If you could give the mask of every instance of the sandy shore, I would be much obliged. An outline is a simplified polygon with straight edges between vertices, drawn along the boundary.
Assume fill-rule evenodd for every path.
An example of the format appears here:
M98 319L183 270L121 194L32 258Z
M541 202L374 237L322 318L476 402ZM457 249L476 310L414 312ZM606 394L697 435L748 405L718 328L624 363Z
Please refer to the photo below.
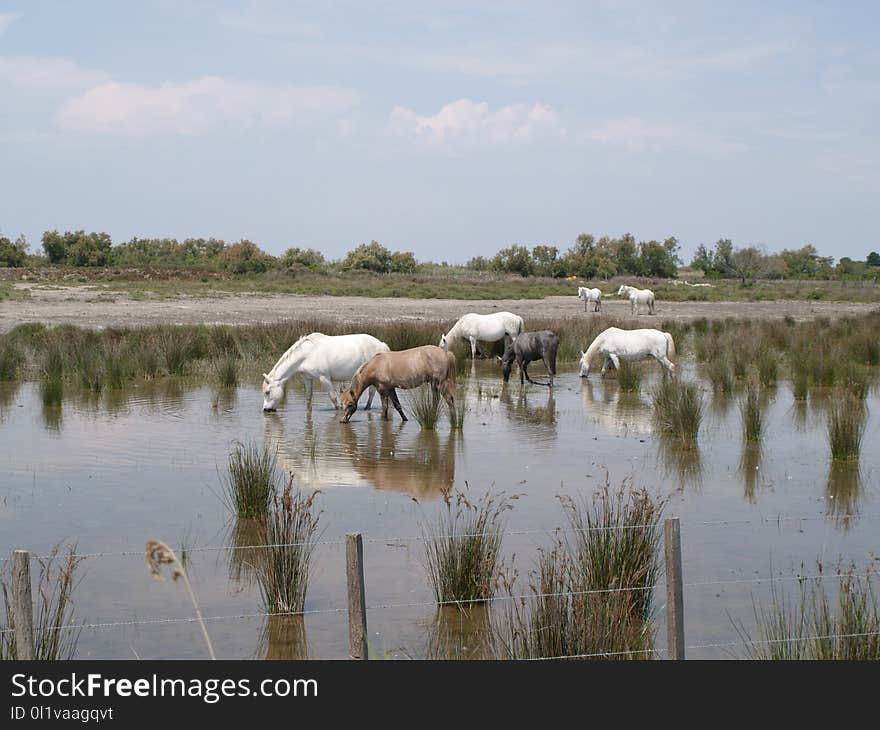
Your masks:
M7 331L19 323L36 321L55 324L66 323L89 327L146 325L165 323L189 324L197 323L252 324L295 318L336 319L355 321L398 320L450 320L469 312L488 313L501 310L512 311L524 317L576 317L591 316L576 297L550 297L540 300L450 300L428 299L245 294L210 297L181 296L169 299L142 300L132 299L126 294L89 286L53 287L18 285L30 288L30 298L0 302L0 332ZM785 300L753 302L657 302L655 316L639 315L648 327L662 320L689 320L701 317L713 318L742 317L757 319L791 316L801 320L824 316L833 318L864 313L878 309L877 303L798 301ZM614 297L604 301L603 313L622 320L630 317L629 302Z

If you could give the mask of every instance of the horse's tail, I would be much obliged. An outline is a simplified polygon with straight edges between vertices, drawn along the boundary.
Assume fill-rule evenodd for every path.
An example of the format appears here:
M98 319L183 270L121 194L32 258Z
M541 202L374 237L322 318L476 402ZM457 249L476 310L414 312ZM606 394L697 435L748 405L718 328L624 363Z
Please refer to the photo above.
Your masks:
M675 356L676 352L673 338L671 334L667 332L663 332L665 337L667 345L667 350L666 354L667 358L671 356Z
M455 355L451 352L447 352L447 376L446 374L447 389L451 384L451 391L454 395L456 386L456 377L457 363Z
M524 322L522 318L522 317L517 316L517 323L516 327L517 327L515 336L517 336L522 333L522 332L524 328Z

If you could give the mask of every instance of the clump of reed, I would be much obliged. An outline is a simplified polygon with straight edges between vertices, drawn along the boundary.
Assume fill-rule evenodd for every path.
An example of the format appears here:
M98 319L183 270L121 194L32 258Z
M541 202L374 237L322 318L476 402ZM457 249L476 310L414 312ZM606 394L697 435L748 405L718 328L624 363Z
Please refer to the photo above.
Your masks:
M759 346L754 354L754 362L761 386L765 388L775 388L778 382L779 364L778 354L775 350L767 346Z
M165 368L169 375L183 375L186 371L189 362L197 357L199 353L199 341L196 333L193 329L184 327L166 327L161 330L156 340L156 345Z
M263 538L265 547L261 548L259 563L255 566L263 609L270 613L299 613L303 611L312 565L312 560L319 533L320 512L315 512L314 503L319 491L306 492L298 489L294 490L293 481L291 476L280 495L276 490L271 497L271 505L265 520Z
M653 589L660 574L661 532L658 525L666 500L651 497L645 490L634 490L624 485L614 493L607 484L592 500L561 498L572 538L558 538L551 548L540 553L537 568L530 573L527 598L515 598L516 576L505 578L504 588L512 598L496 622L495 633L503 655L518 659L549 657L582 657L628 659L647 659L653 654Z
M838 382L841 387L845 389L858 399L862 401L866 399L872 384L872 374L870 368L853 362L849 362L840 366L838 374Z
M617 372L617 377L620 390L626 393L635 393L640 391L642 376L642 370L636 365L628 363L622 363Z
M239 368L239 363L237 357L232 352L228 352L214 359L214 369L215 375L221 386L228 388L232 388L238 386Z
M880 660L880 603L875 589L876 573L869 567L860 574L852 563L847 566L838 563L836 573L825 576L820 561L818 577L802 580L795 596L789 596L777 581L771 581L770 606L759 605L753 597L755 632L754 639L742 622L734 622L734 626L746 646L745 650L747 658L765 660Z
M52 347L46 351L41 366L40 393L43 406L55 406L60 405L63 398L63 378L65 367L65 355L59 347Z
M174 580L182 579L189 595L211 659L217 659L196 597L182 562L176 554L166 543L156 540L149 540L145 546L145 558L152 575L158 580L162 580L161 570L163 565L174 565L172 575Z
M763 406L761 389L757 378L753 377L748 380L740 405L742 420L743 439L748 443L760 442L764 432L765 420L765 411Z
M688 383L676 378L665 378L656 385L653 391L653 401L654 415L659 429L664 436L675 439L682 445L695 445L704 412L704 401L703 396L694 383Z
M710 362L706 367L706 374L716 395L720 394L729 395L734 391L735 381L732 369L729 363L724 359L717 359Z
M227 473L223 478L224 491L222 497L228 508L240 519L251 519L264 517L268 512L276 490L278 472L275 454L264 445L258 445L253 442L245 444L236 441L228 459Z
M34 659L43 661L70 660L75 654L81 629L77 628L73 602L73 594L79 582L77 571L82 558L78 557L74 546L69 546L63 553L60 546L56 546L46 558L39 558L39 575L34 603ZM5 611L5 621L0 626L0 659L14 660L18 657L13 632L15 628L11 589L4 576L0 576L0 588L2 592ZM55 631L56 626L69 626L73 628Z
M789 377L793 396L796 401L805 401L808 397L812 381L812 374L811 361L807 352L801 349L797 349L790 353L788 360Z
M867 412L862 401L848 390L834 389L829 406L827 420L827 431L831 454L833 460L853 460L858 459L863 435L865 430Z
M453 407L448 407L450 426L453 431L459 431L463 430L464 424L469 407L467 401L467 392L464 388L459 388L456 393Z
M408 397L412 413L423 430L434 430L439 420L443 400L438 391L430 385L424 385L409 392Z
M20 347L18 347L12 339L8 337L4 337L0 342L0 381L11 380L15 380L18 374L20 368L23 364L25 359Z
M493 594L500 569L500 553L505 527L505 513L513 507L512 503L519 495L492 494L488 492L479 499L472 502L465 491L445 492L439 517L433 526L422 524L422 532L425 548L424 565L438 605L461 603L468 605L488 600Z

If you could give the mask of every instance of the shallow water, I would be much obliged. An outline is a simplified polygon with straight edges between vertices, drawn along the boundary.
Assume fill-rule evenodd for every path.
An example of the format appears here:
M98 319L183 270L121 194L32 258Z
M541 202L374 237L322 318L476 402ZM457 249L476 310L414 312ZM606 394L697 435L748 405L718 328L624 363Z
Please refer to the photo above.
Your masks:
M878 481L878 401L872 395L859 467L830 467L822 396L801 407L781 385L768 403L767 435L761 449L743 449L737 400L708 398L697 453L666 448L653 430L648 392L659 372L646 364L641 395L620 395L614 378L581 380L574 370L563 370L553 391L536 385L502 384L496 365L480 361L470 375L458 379L469 405L463 432L450 432L444 415L436 432L421 431L416 420L383 422L377 409L359 412L344 426L324 393L318 393L309 412L300 387L291 387L279 413L263 415L257 382L227 393L182 379L168 380L96 397L66 391L62 406L43 408L37 385L0 383L0 546L3 555L18 547L43 555L61 541L76 542L79 553L127 553L87 558L75 597L77 618L89 625L193 616L184 587L152 579L143 559L143 542L153 538L190 548L188 570L205 616L215 649L221 657L346 657L347 637L343 536L349 531L363 532L371 652L384 657L481 656L485 611L464 618L456 610L437 614L421 562L420 524L434 520L443 490L468 487L476 496L489 489L522 495L510 514L503 552L525 574L551 531L564 523L557 495L593 492L608 479L613 487L625 479L671 498L665 514L682 518L686 638L689 646L737 641L730 615L750 625L753 598L767 598L767 582L714 583L815 573L818 558L828 567L840 556L863 563L878 546ZM246 567L220 547L248 540L246 530L236 530L218 494L232 441L255 439L278 449L280 464L302 486L320 489L322 535L304 619L260 617L259 595ZM107 658L176 658L204 656L205 649L194 623L154 623L86 628L81 635L77 655ZM658 649L664 648L663 584L656 592ZM730 656L730 648L689 649L692 658ZM684 377L698 377L685 363Z

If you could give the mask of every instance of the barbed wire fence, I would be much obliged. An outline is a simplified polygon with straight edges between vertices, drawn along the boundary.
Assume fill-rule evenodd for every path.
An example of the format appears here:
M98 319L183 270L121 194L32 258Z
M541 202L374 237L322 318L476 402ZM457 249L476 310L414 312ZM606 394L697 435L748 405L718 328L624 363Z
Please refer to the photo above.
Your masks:
M690 651L745 648L778 644L880 636L880 631L819 634L781 638L751 638L734 641L685 644L684 593L686 589L821 580L869 580L870 576L851 573L821 573L810 575L772 576L768 578L738 578L685 582L683 578L680 522L678 517L656 523L579 528L531 529L505 531L505 535L553 535L591 531L663 528L663 559L665 580L653 584L574 591L513 593L468 600L440 600L366 604L363 544L393 544L418 543L430 539L482 537L489 533L424 536L365 537L360 533L349 533L342 539L313 541L310 545L345 546L347 606L273 612L249 612L202 616L158 617L34 627L30 562L52 559L55 555L33 555L27 550L15 550L11 558L3 560L0 565L12 562L11 604L7 607L13 628L0 628L0 636L12 634L17 659L32 659L35 655L35 637L38 632L96 630L122 627L180 625L284 616L347 615L349 628L349 658L360 660L369 659L367 619L369 613L383 610L455 606L462 608L472 604L492 605L504 602L658 590L665 587L666 641L665 653L654 648L604 651L536 657L531 660L590 659L643 656L683 660ZM825 521L838 518L829 515L781 516L696 522L699 526L760 525L788 522ZM302 546L306 543L268 543L264 544L191 547L188 552L201 553L241 551ZM77 559L97 559L107 557L144 557L144 549L75 554ZM880 515L857 515L865 519L880 519Z

